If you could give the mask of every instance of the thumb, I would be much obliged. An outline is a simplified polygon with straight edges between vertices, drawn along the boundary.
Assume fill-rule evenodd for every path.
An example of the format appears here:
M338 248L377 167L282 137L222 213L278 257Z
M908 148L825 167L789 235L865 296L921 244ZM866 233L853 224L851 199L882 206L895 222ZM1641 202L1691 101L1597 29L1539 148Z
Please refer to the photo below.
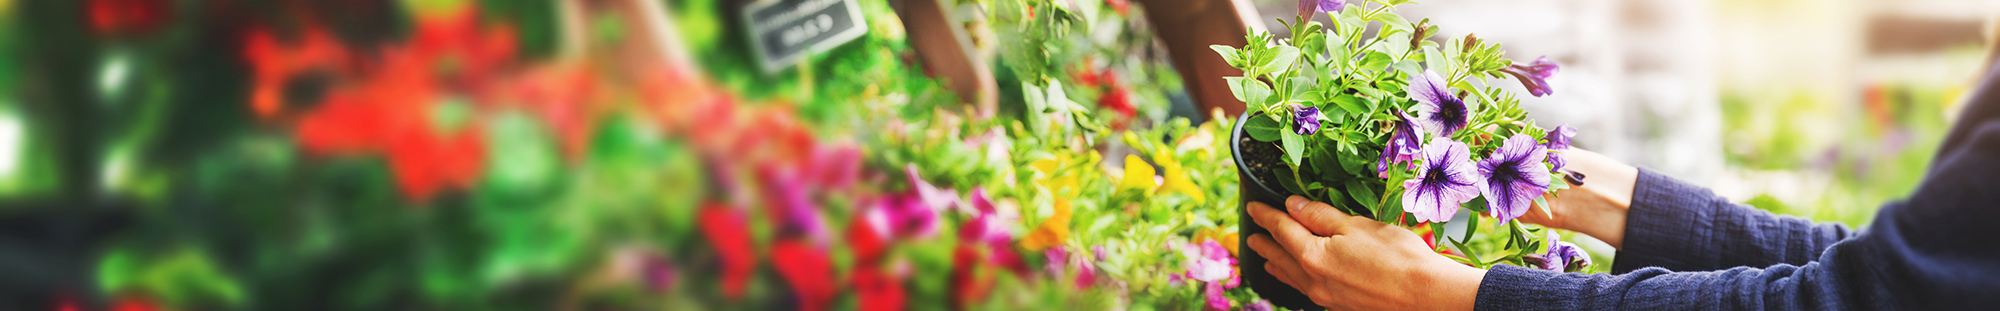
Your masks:
M1288 198L1286 203L1287 213L1298 222L1316 235L1323 236L1332 236L1338 234L1348 223L1353 217L1325 203L1312 201L1304 197L1295 195Z

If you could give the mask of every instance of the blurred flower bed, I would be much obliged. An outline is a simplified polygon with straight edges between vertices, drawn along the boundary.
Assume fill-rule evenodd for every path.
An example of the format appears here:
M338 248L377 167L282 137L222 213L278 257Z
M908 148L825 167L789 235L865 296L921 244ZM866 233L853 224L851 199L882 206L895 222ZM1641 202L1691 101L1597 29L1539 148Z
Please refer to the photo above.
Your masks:
M729 309L866 310L996 309L1269 310L1269 305L1237 285L1236 178L1226 139L1230 125L1168 116L1180 83L1137 17L1141 8L1122 1L977 0L985 48L999 56L1003 108L988 115L962 103L917 65L895 12L881 1L860 1L868 34L772 75L759 71L722 1L604 1L422 0L350 3L92 0L65 4L18 4L7 12L22 25L63 25L47 35L6 27L7 38L83 37L32 50L28 63L68 49L86 51L49 67L28 66L33 76L81 66L87 93L45 97L82 106L7 104L26 119L0 119L23 154L0 187L8 198L111 198L130 221L88 249L88 289L40 297L60 310L520 309L524 310ZM28 15L71 11L90 12L84 25ZM39 117L64 114L95 116L92 123Z

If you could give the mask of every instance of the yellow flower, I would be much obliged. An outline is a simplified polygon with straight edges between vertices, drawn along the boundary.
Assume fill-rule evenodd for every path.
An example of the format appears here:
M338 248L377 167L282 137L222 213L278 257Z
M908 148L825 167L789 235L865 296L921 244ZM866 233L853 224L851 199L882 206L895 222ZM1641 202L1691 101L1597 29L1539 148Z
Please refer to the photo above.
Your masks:
M1155 172L1152 166L1148 164L1136 155L1128 155L1124 164L1125 171L1117 189L1133 189L1150 192L1157 185L1154 179Z
M1155 153L1154 160L1164 167L1164 180L1161 190L1165 192L1176 192L1185 194L1191 197L1197 205L1205 203L1205 193L1190 180L1181 164L1169 154L1163 150Z
M1053 204L1053 214L1022 238L1020 243L1023 248L1030 251L1041 251L1047 248L1063 244L1069 233L1068 223L1071 217L1071 212L1068 200L1061 197L1055 197Z
M1218 227L1212 227L1198 231L1194 239L1197 243L1204 240L1212 240L1216 241L1227 249L1233 255L1237 255L1240 241L1238 233L1232 232L1225 232L1224 228Z

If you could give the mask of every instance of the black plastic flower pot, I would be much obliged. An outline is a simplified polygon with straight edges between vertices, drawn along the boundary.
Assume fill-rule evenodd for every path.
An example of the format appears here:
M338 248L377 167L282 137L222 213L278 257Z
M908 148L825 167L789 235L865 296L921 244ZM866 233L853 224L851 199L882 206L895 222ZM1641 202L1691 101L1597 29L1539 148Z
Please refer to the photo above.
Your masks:
M1260 143L1245 135L1243 125L1256 114L1245 113L1240 115L1231 132L1231 150L1239 178L1239 230L1240 244L1238 260L1242 281L1263 298L1280 307L1297 310L1324 310L1297 289L1281 282L1265 270L1266 259L1249 248L1248 238L1255 234L1268 234L1267 230L1257 225L1248 213L1247 203L1255 201L1283 210L1285 201L1291 194L1283 188L1260 179L1251 171L1252 163L1274 168L1285 166L1281 161L1257 160L1246 157L1244 143Z

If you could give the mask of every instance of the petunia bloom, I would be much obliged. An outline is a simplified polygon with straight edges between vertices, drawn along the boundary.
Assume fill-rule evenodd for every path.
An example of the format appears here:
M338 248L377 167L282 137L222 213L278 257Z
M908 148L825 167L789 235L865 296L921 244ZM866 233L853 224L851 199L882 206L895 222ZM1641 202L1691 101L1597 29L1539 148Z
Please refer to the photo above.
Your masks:
M1232 275L1235 262L1235 258L1229 254L1228 250L1214 240L1207 240L1199 245L1190 245L1182 250L1185 260L1183 264L1189 278L1210 283L1226 281Z
M1259 299L1254 302L1247 304L1244 308L1245 311L1272 311L1276 308L1267 300Z
M1533 96L1540 97L1552 94L1552 89L1546 80L1561 69L1557 64L1549 60L1547 56L1542 56L1527 65L1513 64L1499 70L1513 76L1523 84Z
M838 291L832 283L834 274L832 262L828 253L825 249L804 241L786 239L774 242L771 248L771 255L782 260L774 260L774 265L779 274L791 287L793 294L797 296L795 310L815 311L828 309Z
M864 265L853 270L851 279L856 292L857 310L866 311L889 311L904 310L906 294L899 276L881 269Z
M1548 152L1547 162L1552 165L1552 169L1556 171L1561 171L1566 165L1566 159L1562 152L1568 149L1573 138L1578 132L1574 127L1564 124L1552 130L1544 136L1547 142L1542 145Z
M1435 71L1427 69L1418 77L1413 77L1407 93L1419 102L1417 120L1423 129L1440 137L1448 137L1467 126L1470 113L1469 108L1464 101L1452 93L1446 81Z
M1437 138L1423 148L1421 155L1423 164L1415 177L1404 182L1405 191L1402 198L1405 210L1411 213L1416 220L1426 222L1447 222L1454 216L1462 204L1479 196L1481 189L1487 188L1487 178L1479 173L1471 161L1469 148L1463 143L1442 138Z
M1299 15L1303 17L1309 17L1313 14L1318 13L1336 13L1343 9L1346 4L1346 0L1300 0L1298 5Z
M1295 104L1292 108L1294 123L1294 133L1301 135L1314 135L1321 127L1320 119L1322 118L1321 113L1317 107L1304 106Z
M1399 163L1409 162L1411 168L1415 167L1414 161L1420 155L1422 148L1420 130L1419 126L1406 114L1400 111L1394 111L1399 120L1393 124L1393 133L1378 159L1377 170L1379 178L1387 178L1389 165Z
M702 232L720 260L721 292L725 298L732 299L741 297L756 266L756 259L750 234L747 217L742 210L722 205L710 204L703 207L699 213L700 225Z
M1503 223L1521 216L1525 214L1535 199L1543 195L1550 187L1549 173L1548 168L1543 162L1547 154L1544 147L1536 143L1535 138L1518 133L1508 139L1486 159L1479 162L1479 173L1486 177L1488 184L1480 190L1489 204L1488 210Z
M1220 283L1214 282L1209 282L1204 289L1207 310L1214 311L1226 311L1230 310L1231 302L1223 293L1224 289Z
M801 236L824 245L830 243L831 239L829 229L819 212L820 208L812 197L812 187L797 171L788 166L766 165L759 168L760 181L765 191L764 195L770 200L768 204L773 209L769 214L773 223L780 224L780 235Z
M1529 264L1541 269L1564 272L1574 272L1588 267L1592 264L1590 256L1577 245L1564 241L1553 241L1553 243L1545 254L1530 254L1522 257Z

